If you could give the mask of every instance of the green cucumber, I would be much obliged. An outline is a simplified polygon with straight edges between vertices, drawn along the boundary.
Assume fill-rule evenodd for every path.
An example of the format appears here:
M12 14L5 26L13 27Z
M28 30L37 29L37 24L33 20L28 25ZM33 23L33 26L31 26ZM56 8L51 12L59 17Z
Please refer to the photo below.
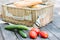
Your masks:
M24 30L28 30L28 27L24 25L8 25L4 28L8 30L18 29L21 30L19 29Z
M19 30L19 34L24 38L28 37L27 36L26 32L25 34L23 30Z

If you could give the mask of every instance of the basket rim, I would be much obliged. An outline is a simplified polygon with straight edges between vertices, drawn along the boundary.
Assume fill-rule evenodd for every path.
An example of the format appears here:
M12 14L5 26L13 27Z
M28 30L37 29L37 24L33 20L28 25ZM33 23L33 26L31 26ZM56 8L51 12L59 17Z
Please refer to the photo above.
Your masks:
M27 7L19 8L15 6L16 7L9 6L10 4L14 4L12 3L7 3L9 4L4 4L1 6L8 7L20 9L29 10L40 10L48 7L55 6L52 4L45 6L47 7L37 8L29 8Z

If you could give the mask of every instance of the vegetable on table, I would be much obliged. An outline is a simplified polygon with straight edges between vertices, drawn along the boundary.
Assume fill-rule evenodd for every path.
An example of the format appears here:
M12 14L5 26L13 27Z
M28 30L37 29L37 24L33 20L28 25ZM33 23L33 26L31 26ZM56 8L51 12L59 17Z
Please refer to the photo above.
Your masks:
M34 38L33 39L37 38L37 33L34 31L30 31L29 34L30 38Z
M23 30L19 30L19 34L24 38L28 37L27 36L26 32L25 34Z
M23 30L28 30L28 27L23 25L8 25L4 28L8 30L14 30L15 32L15 28L23 38L26 38L27 36L26 32L25 34Z
M40 33L39 33L42 38L48 38L48 33L44 31L40 31Z
M21 30L19 29L24 30L28 30L28 27L24 25L7 25L5 28L5 29L10 30L18 29Z
M38 36L40 31L38 28L32 28L31 31L35 31L37 34Z

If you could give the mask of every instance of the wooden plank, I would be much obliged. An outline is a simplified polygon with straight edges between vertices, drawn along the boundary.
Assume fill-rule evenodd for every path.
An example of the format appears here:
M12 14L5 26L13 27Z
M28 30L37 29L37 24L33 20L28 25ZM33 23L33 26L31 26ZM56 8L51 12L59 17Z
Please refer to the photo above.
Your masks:
M43 27L42 29L41 27L41 31L46 31L48 34L48 39L51 40L58 40L51 32L46 29L46 27ZM47 28L49 28L48 26Z
M50 24L45 28L49 31L54 35L56 35L54 36L60 40L60 29L57 29L56 26L55 27L52 23Z
M53 24L54 24L58 27L56 28L60 28L60 17L58 16L54 18Z
M53 22L54 25L59 29L60 29L60 23L57 22Z
M3 40L4 39L1 32L1 27L0 29L0 40Z
M60 16L59 11L55 10L54 13L53 23L58 27L56 28L60 28Z
M9 31L4 29L4 26L5 28L6 24L0 24L2 33L4 38L4 40L18 40L14 33L14 32Z
M39 36L38 35L37 39L34 40L44 40Z

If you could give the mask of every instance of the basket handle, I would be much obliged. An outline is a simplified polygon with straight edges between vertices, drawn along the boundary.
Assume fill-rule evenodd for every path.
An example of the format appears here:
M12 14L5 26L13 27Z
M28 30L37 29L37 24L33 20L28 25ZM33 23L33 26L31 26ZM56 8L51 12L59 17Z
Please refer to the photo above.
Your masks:
M40 28L41 26L41 19L44 19L45 15L42 15L38 16L38 18L35 23L36 26Z

